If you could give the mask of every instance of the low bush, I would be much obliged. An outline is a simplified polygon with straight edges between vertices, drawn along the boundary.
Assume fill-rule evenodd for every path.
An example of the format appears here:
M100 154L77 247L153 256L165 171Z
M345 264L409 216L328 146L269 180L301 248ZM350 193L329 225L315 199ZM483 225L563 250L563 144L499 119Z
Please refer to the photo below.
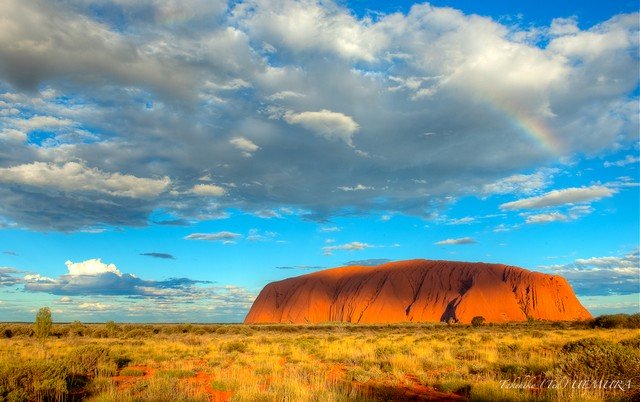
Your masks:
M621 328L636 329L640 329L640 312L632 315L625 314L602 315L595 318L593 322L593 327L598 328Z
M640 349L622 344L617 344L607 340L595 338L587 338L565 344L562 349L564 355L560 365L560 370L566 375L572 378L630 380L636 381L640 376Z
M240 341L233 341L228 343L223 346L223 350L227 352L235 352L244 353L247 349L247 348L246 344Z

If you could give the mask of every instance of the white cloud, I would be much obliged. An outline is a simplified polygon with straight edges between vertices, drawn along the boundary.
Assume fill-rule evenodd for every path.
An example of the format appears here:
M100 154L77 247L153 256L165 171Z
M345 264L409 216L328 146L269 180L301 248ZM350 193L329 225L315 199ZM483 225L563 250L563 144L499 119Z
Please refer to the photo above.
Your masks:
M241 235L237 233L226 231L220 231L222 232L210 233L196 233L190 234L184 237L184 239L189 240L193 240L214 241L212 242L219 241L224 243L222 244L233 244Z
M587 215L591 214L594 210L590 205L577 205L568 209L563 213L557 211L553 211L537 214L523 213L519 215L526 217L525 222L527 224L541 224L553 222L564 222L577 220Z
M476 219L473 217L462 217L464 218L451 219L446 222L447 225L463 225L475 223Z
M308 111L299 113L295 113L291 111L287 111L283 117L286 122L290 124L297 124L316 133L325 138L331 140L339 140L343 141L350 146L353 146L352 139L353 135L360 127L351 117L341 113L324 109L319 111Z
M532 209L537 209L568 204L595 201L606 197L610 197L617 191L608 187L597 185L578 188L570 188L558 190L553 190L540 196L532 197L502 204L500 207L503 210Z
M324 226L319 229L321 233L330 233L337 232L341 231L341 228L337 226Z
M540 267L562 276L570 282L577 294L582 295L604 295L640 293L640 260L638 250L622 256L612 256L581 258L567 264L547 266Z
M512 175L492 183L483 186L482 192L486 194L519 194L530 195L549 186L555 173L560 171L557 169L550 169L542 169L532 174L520 174Z
M95 14L95 1L67 1L54 5L45 1L0 1L0 86L16 92L0 94L4 130L0 136L1 168L33 164L37 160L60 166L67 161L81 161L86 169L128 173L149 180L167 177L189 192L204 173L216 170L216 183L233 190L233 197L215 201L181 192L171 196L153 191L144 200L106 197L123 191L98 190L75 195L53 191L56 176L39 192L5 180L0 183L0 215L15 223L35 230L76 230L102 223L116 226L145 225L153 211L164 210L178 221L202 221L230 207L253 211L285 205L306 211L314 219L325 220L342 211L378 211L426 216L437 206L471 193L540 195L547 183L541 174L514 175L495 184L495 172L529 172L565 155L597 155L605 149L630 149L637 141L638 123L637 74L638 14L619 15L584 30L584 21L554 20L550 27L535 29L429 4L414 4L407 12L361 17L333 1L250 0L239 2L146 2L118 1L107 6L109 12ZM63 131L91 130L92 138L74 135L40 148L24 142L27 126ZM237 150L227 141L245 132L266 151ZM514 125L514 116L545 135L545 141L536 140ZM377 190L344 192L335 189L362 183ZM242 151L254 155L250 158L238 157ZM146 188L136 184L130 191Z
M27 140L27 134L22 131L14 129L9 129L7 128L0 131L0 141L4 141L21 143Z
M304 97L304 95L293 91L280 91L269 96L267 99L272 101L288 99L293 98L299 98Z
M104 311L109 309L113 307L112 306L108 304L97 302L85 302L84 303L80 303L77 307L82 310L99 311Z
M245 312L255 297L242 288L230 285L222 286L213 285L208 281L195 280L187 278L171 278L164 280L146 280L129 273L120 272L113 264L103 264L99 258L76 263L67 261L68 272L55 278L50 278L35 274L26 275L21 282L26 292L39 292L62 296L57 303L65 306L65 311L97 310L121 313L139 308L144 310L157 309L161 316L170 315L182 306L194 306L202 303L190 313L202 314L208 308L224 309L230 306L242 307ZM86 295L108 296L110 303L105 303L101 300L87 300Z
M388 41L383 32L368 24L363 24L355 18L345 9L338 6L333 2L299 1L281 1L257 0L243 4L234 10L242 25L252 36L260 37L274 49L284 49L297 53L315 54L319 52L350 60L375 61L377 54Z
M574 220L578 219L584 216L591 214L594 210L590 205L576 205L578 206L571 207L568 211L567 213L569 217L570 218Z
M55 281L54 279L46 276L43 276L39 274L28 274L24 276L24 281L30 283L54 283Z
M208 196L217 197L222 196L226 194L226 190L224 188L217 185L209 184L197 184L192 187L191 192L198 195L203 196Z
M567 221L569 218L565 215L561 213L557 212L552 212L548 213L544 213L526 216L526 223L529 224L547 223L561 221Z
M433 244L440 245L464 245L477 243L477 241L470 237L465 237L461 238L454 238L442 240L435 243Z
M104 172L98 169L86 167L84 164L76 162L68 162L61 165L42 162L32 162L34 163L14 166L6 168L0 168L0 183L7 183L54 189L71 192L95 192L104 193L118 197L143 198L154 197L165 191L172 181L167 177L157 179L143 178L125 174Z
M570 18L557 18L553 19L549 30L549 34L555 36L560 36L579 33L580 29L578 28L577 17L572 17Z
M281 218L282 216L278 211L270 209L262 209L264 210L259 210L254 212L253 214L258 217L261 218L266 219L277 218Z
M248 139L244 137L234 137L229 141L234 147L242 152L243 156L247 157L251 157L253 153L257 151L260 147Z
M494 228L493 231L493 232L497 233L510 231L510 228L508 227L504 224L500 224Z
M75 125L73 121L69 119L61 118L50 116L34 116L30 118L25 120L17 120L16 125L20 128L26 131L31 131L40 129L45 128L61 128Z
M624 159L612 162L608 161L603 162L604 167L610 167L614 166L617 167L621 167L632 164L636 164L640 162L640 158L632 155L627 155Z
M342 250L351 251L358 250L362 250L373 247L375 247L366 243L359 242L355 241L357 242L352 242L340 245L330 246L323 247L323 251L324 255L328 256L332 255L334 251Z
M372 190L374 189L373 187L365 186L361 184L357 184L357 185L352 187L348 186L342 186L338 187L339 190L347 192L358 191Z
M100 258L95 259L91 259L83 261L84 262L75 263L71 261L66 261L65 264L67 267L69 274L74 276L81 275L93 275L93 276L105 273L112 273L121 276L121 273L114 264L106 264L102 262Z
M279 235L275 232L271 231L266 231L262 232L258 229L250 229L248 233L246 238L248 241L259 242L270 241L276 238Z

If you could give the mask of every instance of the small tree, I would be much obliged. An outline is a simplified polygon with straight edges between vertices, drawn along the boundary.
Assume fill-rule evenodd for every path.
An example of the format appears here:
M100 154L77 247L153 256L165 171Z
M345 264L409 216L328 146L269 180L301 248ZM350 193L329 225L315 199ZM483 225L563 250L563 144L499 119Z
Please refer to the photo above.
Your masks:
M105 327L105 328L107 332L110 337L116 336L120 329L116 323L112 320L106 322Z
M474 316L471 321L471 325L474 327L479 327L483 325L484 325L485 321L486 321L484 317L482 316Z
M44 339L48 337L51 333L52 323L51 311L49 307L40 308L36 316L34 329L35 335L38 339Z
M71 324L69 330L69 335L74 336L83 336L84 334L84 325L79 321L77 320L72 323Z

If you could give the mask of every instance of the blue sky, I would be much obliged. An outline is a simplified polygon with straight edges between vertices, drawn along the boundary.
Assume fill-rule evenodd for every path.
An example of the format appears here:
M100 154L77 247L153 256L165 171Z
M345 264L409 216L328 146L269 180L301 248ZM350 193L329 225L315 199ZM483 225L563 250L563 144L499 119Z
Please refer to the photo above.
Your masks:
M640 311L638 87L638 12L636 2L497 2L437 1L430 3L345 1L111 1L64 0L49 2L6 0L0 7L0 320L30 321L39 306L51 306L55 320L240 322L257 293L268 282L329 267L416 258L496 262L566 276L584 305L594 314Z

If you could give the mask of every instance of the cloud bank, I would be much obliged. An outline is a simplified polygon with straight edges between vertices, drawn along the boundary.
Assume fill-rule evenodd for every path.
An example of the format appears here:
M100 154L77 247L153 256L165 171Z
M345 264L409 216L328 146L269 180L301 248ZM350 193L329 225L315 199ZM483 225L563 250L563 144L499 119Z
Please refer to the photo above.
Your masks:
M337 2L311 0L190 1L181 3L66 0L54 4L33 0L4 0L0 7L0 214L4 220L30 229L71 231L100 226L145 226L158 211L171 217L167 221L190 222L224 217L229 208L255 212L289 207L318 222L340 214L382 211L428 217L457 196L516 193L528 198L504 204L503 209L536 208L611 196L611 190L592 187L533 197L552 177L551 171L522 175L561 157L578 153L592 154L633 144L638 130L637 66L638 14L619 15L583 30L575 20L556 19L547 27L522 27L427 4L416 4L407 12L359 18Z
M621 295L640 293L640 260L639 253L637 250L621 256L594 257L582 259L576 259L573 263L541 267L566 278L572 285L576 294L588 296Z

